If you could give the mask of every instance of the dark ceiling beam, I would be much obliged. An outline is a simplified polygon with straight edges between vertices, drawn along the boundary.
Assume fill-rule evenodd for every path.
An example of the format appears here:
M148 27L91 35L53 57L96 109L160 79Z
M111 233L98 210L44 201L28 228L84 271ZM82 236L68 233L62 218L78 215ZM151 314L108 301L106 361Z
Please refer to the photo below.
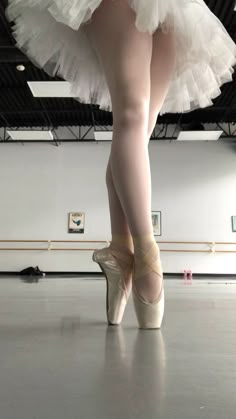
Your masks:
M51 119L49 115L49 113L45 107L43 103L41 98L38 98L40 104L42 109L42 113L45 121L45 118L49 126L53 126Z
M34 115L42 114L43 111L41 110L34 110L30 109L32 110L22 110L6 111L0 110L0 112L4 113L4 115L12 115L12 114L16 115L20 115L24 114L29 115L29 114L33 116ZM50 109L46 109L45 112L46 112L53 115L61 113L75 113L75 109L68 109L60 110L54 109L56 110ZM79 115L78 112L77 115Z
M1 64L14 63L28 63L30 62L28 58L17 48L13 46L5 46L7 47L0 46L0 62Z
M0 29L0 48L3 47L12 46L12 43L11 45L10 40L8 36L6 36L6 34L1 32L1 27Z
M0 112L0 120L1 118L4 122L4 125L10 126L9 125L8 121L4 115Z
M60 109L51 109L47 108L46 110L44 107L44 112L55 114L65 113L75 113L82 112L81 108L76 108L68 109L70 108ZM42 110L38 109L33 109L25 110L27 109L22 109L11 111L4 111L0 109L0 112L2 112L7 115L8 114L35 114L42 113ZM210 114L221 111L223 116L226 113L231 113L229 112L233 110L232 106L226 107L221 106L217 107L211 107L213 108L208 110L204 111ZM189 115L187 114L184 115L180 114L174 114L172 115L179 119L179 115L182 115L182 119L184 116L190 116L190 112ZM86 108L86 104L80 104L79 102L78 106L85 106ZM200 112L197 118L201 117ZM163 117L165 116L164 114Z

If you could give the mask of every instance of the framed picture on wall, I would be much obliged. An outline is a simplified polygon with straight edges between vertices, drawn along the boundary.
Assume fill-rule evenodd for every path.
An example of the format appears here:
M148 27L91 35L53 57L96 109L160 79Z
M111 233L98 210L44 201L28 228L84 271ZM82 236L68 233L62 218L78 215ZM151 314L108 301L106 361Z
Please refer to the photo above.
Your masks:
M233 216L231 217L232 221L232 231L235 232L236 232L236 216Z
M152 217L153 231L155 236L160 236L162 235L161 230L161 211L152 211Z
M84 233L85 221L85 213L77 212L71 212L70 214L69 212L68 229L68 233L75 233L82 234Z

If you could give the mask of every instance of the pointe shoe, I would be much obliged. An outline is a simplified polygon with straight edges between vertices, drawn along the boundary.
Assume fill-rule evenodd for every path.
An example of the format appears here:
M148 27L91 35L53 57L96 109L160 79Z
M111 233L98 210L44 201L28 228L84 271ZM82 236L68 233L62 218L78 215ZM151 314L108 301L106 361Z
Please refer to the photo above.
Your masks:
M124 279L124 275L132 275L132 271L134 260L133 252L132 254L127 251L121 251L117 249L112 249L108 246L107 248L95 250L92 257L94 262L98 263L105 276L107 285L106 292L106 308L107 320L109 325L117 325L121 323L128 300L131 292L131 286L128 291Z
M164 311L164 299L163 276L162 267L161 262L159 257L159 263L155 260L153 260L157 252L156 247L156 243L155 241L148 251L141 259L140 264L143 267L135 272L135 265L134 263L133 271L132 292L135 311L139 326L140 329L153 329L160 328L163 319ZM154 272L162 278L162 288L159 297L155 301L151 302L146 301L138 292L135 285L135 281L138 277L150 272Z

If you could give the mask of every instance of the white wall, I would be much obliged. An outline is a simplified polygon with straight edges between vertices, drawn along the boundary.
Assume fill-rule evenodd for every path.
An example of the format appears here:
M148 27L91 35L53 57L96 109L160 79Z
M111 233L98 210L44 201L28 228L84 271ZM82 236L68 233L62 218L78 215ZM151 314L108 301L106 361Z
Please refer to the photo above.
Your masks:
M41 144L11 144L1 143L0 148L0 239L51 240L111 240L109 210L107 192L105 181L105 173L111 146L110 142L98 143L62 143L57 147L49 143ZM162 211L162 237L156 237L157 241L236 241L236 234L231 231L231 215L236 215L236 144L221 141L203 142L150 141L149 148L152 176L152 210ZM39 266L43 271L61 271L100 272L99 266L91 260L92 251L0 251L0 271L18 271L28 266ZM236 273L236 253L184 253L163 251L161 255L164 272L169 273L181 272L183 268L192 269L193 273ZM67 234L68 213L72 211L85 212L85 234ZM207 245L160 245L160 249L208 249ZM236 249L235 245L219 246L218 249ZM94 247L89 242L84 247ZM0 248L8 245L0 243Z

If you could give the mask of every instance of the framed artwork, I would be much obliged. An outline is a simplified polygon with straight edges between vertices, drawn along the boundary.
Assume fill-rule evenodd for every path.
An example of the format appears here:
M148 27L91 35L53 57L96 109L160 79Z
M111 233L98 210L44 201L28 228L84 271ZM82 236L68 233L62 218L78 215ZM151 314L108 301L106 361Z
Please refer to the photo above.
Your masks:
M152 217L153 231L155 236L160 236L162 235L161 230L161 211L152 211Z
M236 232L236 216L233 216L231 217L232 221L232 231L235 232Z
M75 233L82 234L84 233L85 219L85 213L74 212L70 212L72 213L69 213L68 228L68 233Z

